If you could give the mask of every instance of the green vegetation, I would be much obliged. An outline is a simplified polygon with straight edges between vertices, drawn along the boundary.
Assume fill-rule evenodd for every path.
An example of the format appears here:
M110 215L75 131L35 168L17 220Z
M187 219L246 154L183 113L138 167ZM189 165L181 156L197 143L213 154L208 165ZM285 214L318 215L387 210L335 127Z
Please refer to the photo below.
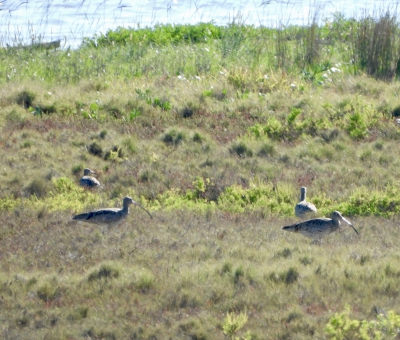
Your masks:
M228 336L232 339L238 339L240 338L234 336L235 333L245 325L248 319L246 312L235 315L232 313L228 312L226 318L225 318L222 326L224 334ZM248 339L251 339L251 335L249 335Z
M0 265L0 337L24 339L311 339L385 339L398 337L400 309L398 283L400 276L400 183L398 179L400 126L395 118L400 116L399 51L399 26L389 13L375 19L348 20L337 14L332 22L304 27L258 28L236 23L221 28L210 23L135 29L120 29L85 40L78 50L51 50L17 47L0 50ZM308 200L317 206L319 216L327 216L337 209L354 223L361 236L345 228L325 238L319 247L299 235L281 232L280 226L298 221L294 216L300 186L308 186ZM102 207L120 206L122 197L131 196L155 215L153 220L134 206L125 224L109 231L69 220L74 214ZM86 166L94 170L103 187L95 192L77 186Z
M393 311L389 311L386 315L378 313L377 320L370 321L362 320L364 321L352 320L350 317L350 311L348 305L343 313L336 313L329 321L325 329L326 334L332 339L338 340L345 339L361 339L365 340L374 339L397 339L400 327L400 315L396 315Z

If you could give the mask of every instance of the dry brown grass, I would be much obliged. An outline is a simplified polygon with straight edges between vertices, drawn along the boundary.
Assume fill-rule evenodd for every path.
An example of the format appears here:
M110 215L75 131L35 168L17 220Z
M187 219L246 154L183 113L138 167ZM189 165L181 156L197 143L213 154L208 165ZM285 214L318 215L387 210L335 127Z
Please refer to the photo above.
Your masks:
M236 215L217 213L202 215L185 212L157 212L153 221L138 210L133 210L132 215L122 227L102 234L99 229L68 222L69 214L51 213L39 218L31 210L2 216L2 229L11 231L1 242L1 258L2 334L4 338L79 338L87 336L97 338L150 338L185 338L190 337L224 339L221 324L228 311L238 313L246 310L249 318L241 334L248 332L255 338L264 338L266 334L272 338L323 338L323 328L332 313L342 310L349 303L356 318L369 319L374 316L371 311L376 307L398 311L396 282L400 273L396 265L398 257L399 221L357 217L353 221L360 232L360 238L348 228L327 237L320 246L310 245L309 240L298 235L281 232L280 226L294 219L263 218L256 214Z
M0 206L0 320L2 336L9 339L79 339L224 339L222 324L228 312L248 314L248 321L237 335L244 337L247 331L254 339L325 339L324 327L333 313L342 311L348 304L356 319L374 319L379 308L399 312L397 281L399 277L399 225L397 204L399 156L398 152L399 128L391 113L398 105L399 84L378 82L365 76L352 77L342 73L323 86L318 86L295 74L272 73L257 85L262 70L238 68L217 76L183 79L172 76L134 78L128 81L86 80L70 86L29 81L10 83L0 89ZM302 236L282 232L280 226L294 221L293 210L298 198L298 187L309 186L309 200L317 205L321 216L341 207L352 214L349 218L360 232L360 238L348 228L327 237L320 246L313 246ZM152 211L154 221L139 209L131 209L131 216L121 228L102 233L100 229L70 222L71 214L107 206L119 206L124 195L131 195ZM95 193L80 191L75 185L85 166L97 170L103 189ZM288 128L278 137L256 136L250 132L250 127L267 125L272 117ZM362 138L350 137L349 119L359 112L371 124ZM25 91L32 94L32 109L25 108L18 98ZM336 124L320 130L312 128L310 118ZM54 113L33 114L36 106L57 109ZM57 182L65 177L70 188L57 191ZM162 110L155 99L169 101L171 109ZM287 122L294 109L302 111L292 123ZM368 189L377 200L371 202L364 194ZM80 202L67 202L72 196ZM375 217L380 213L391 218ZM302 123L310 128L301 130Z

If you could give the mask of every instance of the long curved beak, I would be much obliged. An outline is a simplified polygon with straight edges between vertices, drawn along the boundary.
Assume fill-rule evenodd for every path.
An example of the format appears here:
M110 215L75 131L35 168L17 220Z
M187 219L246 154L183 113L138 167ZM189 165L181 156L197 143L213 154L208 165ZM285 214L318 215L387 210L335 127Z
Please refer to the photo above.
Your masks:
M147 212L150 217L151 218L153 219L152 215L149 213L150 212L145 209L145 208L135 201L132 200L133 204L141 208L145 211Z
M356 229L352 224L351 222L346 219L342 216L342 220L348 224L348 225L352 227L357 234L359 234L359 233Z

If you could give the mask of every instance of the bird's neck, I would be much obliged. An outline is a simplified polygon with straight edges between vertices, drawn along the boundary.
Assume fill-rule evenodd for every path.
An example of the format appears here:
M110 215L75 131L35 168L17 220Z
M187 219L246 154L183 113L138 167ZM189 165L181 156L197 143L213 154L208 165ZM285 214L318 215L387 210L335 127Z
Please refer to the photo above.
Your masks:
M129 203L127 202L125 202L124 201L122 210L125 214L125 212L128 213L129 213Z
M337 230L341 225L341 224L340 220L337 220L335 221L334 230Z

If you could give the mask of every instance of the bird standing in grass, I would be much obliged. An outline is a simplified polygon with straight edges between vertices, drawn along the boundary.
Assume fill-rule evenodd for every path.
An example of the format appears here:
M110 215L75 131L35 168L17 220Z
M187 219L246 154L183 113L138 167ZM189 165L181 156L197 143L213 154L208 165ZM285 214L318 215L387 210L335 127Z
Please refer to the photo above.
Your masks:
M291 232L296 232L301 234L306 237L314 239L314 242L319 242L321 239L335 231L341 226L341 222L345 222L354 229L354 230L358 235L358 231L354 227L351 222L346 219L342 216L340 212L334 211L332 214L331 219L327 218L318 218L307 220L302 222L287 226L282 227L282 229Z
M88 175L92 174L96 174L95 172L87 168L85 169L84 170L84 176L80 179L79 184L81 186L87 188L96 188L100 186L100 182L94 177Z
M306 194L307 188L305 187L301 187L300 192L300 201L295 207L295 215L298 217L302 217L300 218L311 216L316 214L317 212L315 205L306 201Z
M101 209L77 215L71 218L74 220L94 224L107 227L112 227L117 225L123 221L128 216L129 212L129 205L133 204L141 208L147 212L152 219L152 215L138 203L134 201L131 197L125 197L123 200L123 208L111 208Z

